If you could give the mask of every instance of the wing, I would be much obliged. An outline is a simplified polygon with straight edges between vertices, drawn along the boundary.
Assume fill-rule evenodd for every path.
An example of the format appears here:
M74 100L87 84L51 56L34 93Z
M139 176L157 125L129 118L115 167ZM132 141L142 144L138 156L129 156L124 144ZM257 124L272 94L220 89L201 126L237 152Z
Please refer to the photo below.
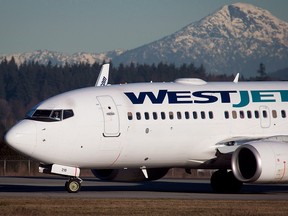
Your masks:
M252 165L252 163L261 163L259 162L265 160L263 154L268 155L270 161L275 155L275 154L279 155L282 153L287 152L286 147L288 150L288 136L272 136L270 137L236 137L221 141L216 144L215 154L215 158L213 158L200 164L199 168L208 169L232 169L233 163L240 162L235 160L237 160L242 149L246 149L248 151L242 151L242 156L245 161L251 160L245 165ZM263 152L262 156L260 152ZM271 162L274 162L274 158ZM232 158L233 155L234 161ZM285 162L285 159L282 160Z

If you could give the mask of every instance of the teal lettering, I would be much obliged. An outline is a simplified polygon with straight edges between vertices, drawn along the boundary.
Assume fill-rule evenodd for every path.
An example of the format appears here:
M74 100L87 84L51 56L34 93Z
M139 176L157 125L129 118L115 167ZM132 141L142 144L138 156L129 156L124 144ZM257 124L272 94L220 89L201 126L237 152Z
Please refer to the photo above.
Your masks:
M268 94L266 93L271 93L276 91L268 91L262 90L264 91L251 91L252 99L253 102L276 102L274 94Z
M288 90L279 90L281 98L281 101L284 102L288 102Z
M249 96L248 91L242 91L238 92L240 93L240 102L237 104L233 104L232 106L236 108L243 107L247 106L249 103Z

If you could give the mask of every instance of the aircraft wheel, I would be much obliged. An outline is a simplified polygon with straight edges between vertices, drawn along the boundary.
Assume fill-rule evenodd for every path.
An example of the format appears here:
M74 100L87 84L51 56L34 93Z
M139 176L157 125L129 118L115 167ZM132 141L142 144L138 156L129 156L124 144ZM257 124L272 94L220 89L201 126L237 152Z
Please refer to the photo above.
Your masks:
M239 193L243 185L243 182L242 182L235 178L235 177L232 171L229 171L227 174L226 179L227 177L226 183L227 181L227 193Z
M232 171L227 172L226 170L219 170L215 172L214 172L210 180L212 189L216 192L219 193L239 193L240 189L241 190L243 183L237 180L234 176Z
M219 170L215 172L214 172L211 177L210 182L212 188L214 192L219 193L223 193L223 192L225 189L225 182L224 180L227 173L227 171L225 170Z
M78 193L76 192L80 191L81 185L81 183L79 179L72 179L74 178L71 179L65 183L65 189L70 193Z

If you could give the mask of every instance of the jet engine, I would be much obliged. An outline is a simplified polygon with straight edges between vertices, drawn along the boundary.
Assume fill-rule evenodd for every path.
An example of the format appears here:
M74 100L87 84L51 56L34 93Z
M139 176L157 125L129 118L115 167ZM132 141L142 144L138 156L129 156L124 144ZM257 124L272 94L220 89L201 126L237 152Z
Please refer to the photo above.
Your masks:
M248 182L267 183L288 182L288 169L287 165L288 161L288 143L283 142L269 141L254 141L243 145L236 149L232 156L232 170L234 175L237 179L242 182Z
M169 168L147 168L146 171L147 169L148 178L145 178L145 177L141 169L93 169L91 170L95 177L96 177L102 180L113 181L137 182L144 181L151 181L159 179L165 176L169 170Z

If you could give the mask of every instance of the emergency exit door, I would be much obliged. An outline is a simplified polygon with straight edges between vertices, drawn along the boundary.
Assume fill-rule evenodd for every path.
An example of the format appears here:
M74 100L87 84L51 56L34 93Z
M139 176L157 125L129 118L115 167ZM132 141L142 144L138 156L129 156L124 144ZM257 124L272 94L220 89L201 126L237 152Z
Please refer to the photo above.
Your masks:
M268 107L266 106L260 106L260 110L259 108L260 114L260 123L262 128L269 128L271 123L270 115L270 111Z
M98 96L97 99L99 102L102 110L104 122L104 127L103 136L108 137L116 137L120 136L120 125L118 111L115 103L112 97L108 96Z

